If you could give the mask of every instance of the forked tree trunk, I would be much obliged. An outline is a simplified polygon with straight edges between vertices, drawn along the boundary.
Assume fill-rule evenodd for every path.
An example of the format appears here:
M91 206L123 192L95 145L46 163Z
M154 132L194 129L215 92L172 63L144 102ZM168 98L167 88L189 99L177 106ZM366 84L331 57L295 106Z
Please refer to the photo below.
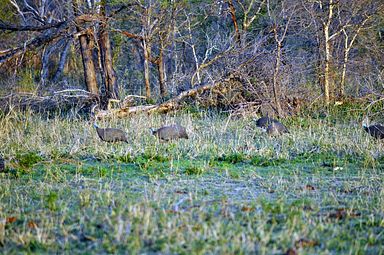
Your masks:
M192 32L192 23L191 25L190 17L187 15L186 15L188 27L188 35L189 43L187 43L191 48L195 63L195 74L192 76L191 81L191 86L194 87L194 78L196 74L198 81L199 84L201 84L201 78L199 69L200 69L199 61L197 55L195 45L193 41ZM186 54L183 54L183 56L186 56Z
M102 62L101 66L103 69L105 79L104 83L106 88L107 98L112 98L117 99L118 97L117 78L113 66L112 53L111 44L108 31L107 30L107 24L106 13L105 9L106 1L102 0L101 3L100 10L101 14L104 19L100 26L99 39L99 44L101 56L101 60Z
M76 24L76 30L83 33L79 36L80 48L81 52L84 71L84 75L86 83L87 90L93 94L98 95L98 89L96 76L96 72L95 68L92 54L92 50L94 46L94 42L92 37L90 36L88 30L84 33L81 28L80 24ZM75 16L79 16L79 9L78 5L77 0L72 1Z
M339 96L344 98L345 92L346 75L347 69L347 65L349 58L349 54L352 47L355 41L361 30L369 20L372 16L366 16L365 18L360 24L351 39L352 40L349 40L349 36L344 28L342 30L344 37L344 56L343 60L342 73L340 85L339 90Z

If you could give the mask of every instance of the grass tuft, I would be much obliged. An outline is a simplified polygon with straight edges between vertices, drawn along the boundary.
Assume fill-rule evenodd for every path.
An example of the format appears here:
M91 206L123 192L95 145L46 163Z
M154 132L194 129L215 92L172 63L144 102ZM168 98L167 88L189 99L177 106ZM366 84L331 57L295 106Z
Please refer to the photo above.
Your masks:
M15 156L15 160L17 164L21 167L28 168L32 167L33 165L42 161L43 161L43 157L37 152L31 151L29 152L17 153Z
M246 160L246 156L243 153L237 152L234 153L221 155L216 159L221 162L225 162L233 164L241 163L245 161Z

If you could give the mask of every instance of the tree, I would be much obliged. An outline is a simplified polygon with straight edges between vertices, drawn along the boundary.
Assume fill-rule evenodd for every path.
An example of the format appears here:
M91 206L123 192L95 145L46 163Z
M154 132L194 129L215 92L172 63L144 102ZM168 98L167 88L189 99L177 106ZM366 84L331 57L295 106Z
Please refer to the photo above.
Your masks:
M345 88L347 72L347 66L349 62L349 57L351 50L354 46L357 39L365 29L367 29L372 20L376 14L384 10L384 3L374 1L360 0L352 3L349 1L342 1L340 5L337 6L337 14L339 22L339 26L341 27L341 34L343 42L342 52L341 71L341 76L338 89L338 97L345 97Z
M110 39L108 29L108 18L106 12L106 0L101 0L100 5L100 9L101 21L99 29L99 47L101 58L101 68L103 75L103 79L106 90L106 94L107 98L111 98L118 99L118 94L117 79L115 71L113 67L112 52Z
M125 31L121 29L116 29L114 30L121 33L129 38L139 41L143 52L143 72L145 92L148 100L152 97L150 76L151 78L151 64L156 66L157 71L160 95L163 99L167 95L166 82L166 77L164 57L164 51L173 43L174 39L171 35L175 28L175 21L179 13L181 4L174 1L151 1L151 0L144 3L138 1L132 6L135 14L140 19L134 21L134 24L139 24L139 28L137 30L141 33L137 33L130 31Z
M60 55L55 74L51 76L55 82L59 78L66 61L72 37L78 38L83 65L85 85L88 91L95 95L99 95L97 72L95 63L99 64L100 68L102 85L104 84L107 98L117 98L116 77L112 63L112 53L107 25L108 19L106 12L106 1L85 2L81 0L72 0L71 4L67 5L59 0L52 3L45 1L34 4L24 1L22 7L15 1L9 0L12 5L16 9L21 21L24 25L10 24L0 20L0 30L18 31L28 32L36 38L26 41L23 46L2 51L0 55L0 62L4 62L21 54L26 50L42 50L41 59L41 68L40 77L42 86L48 83L49 71L53 54ZM93 58L96 47L101 57L98 59Z
M378 1L372 1L358 0L352 1L342 0L338 1L330 0L321 0L319 1L310 1L304 2L304 7L310 14L312 19L319 24L317 30L319 42L320 68L323 71L320 73L324 100L325 104L329 104L331 97L335 98L336 90L335 81L337 53L333 47L340 35L343 35L343 51L341 75L338 92L340 96L344 96L345 80L350 51L358 35L366 25L372 15L372 9L379 10L383 4Z
M290 9L288 9L285 1L276 1L278 2L267 1L267 5L268 15L272 23L272 28L275 42L276 46L275 53L275 62L273 76L273 81L272 85L275 104L279 118L280 116L281 118L283 114L280 101L281 94L280 71L280 67L282 59L282 49L284 40L285 40L290 23L291 17L293 16L295 9L295 5L293 4L290 5Z
M84 28L87 20L78 18L76 24L76 29L79 34L78 39L79 37L80 49L82 57L82 61L84 70L84 75L86 86L88 91L95 95L99 95L95 67L93 59L93 54L92 52L95 44L94 40L95 39L91 36L92 32L90 28ZM72 0L73 12L76 17L80 17L80 7L77 0Z

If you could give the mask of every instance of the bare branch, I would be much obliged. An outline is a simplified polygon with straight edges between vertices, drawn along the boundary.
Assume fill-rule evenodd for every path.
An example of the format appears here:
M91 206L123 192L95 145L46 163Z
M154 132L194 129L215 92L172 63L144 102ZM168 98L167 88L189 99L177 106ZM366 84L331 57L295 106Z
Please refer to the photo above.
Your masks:
M39 26L32 26L28 25L24 26L18 26L11 24L5 22L0 20L0 30L17 31L42 31L50 29L59 27L63 24L67 22L68 21L62 21L57 23L47 24Z

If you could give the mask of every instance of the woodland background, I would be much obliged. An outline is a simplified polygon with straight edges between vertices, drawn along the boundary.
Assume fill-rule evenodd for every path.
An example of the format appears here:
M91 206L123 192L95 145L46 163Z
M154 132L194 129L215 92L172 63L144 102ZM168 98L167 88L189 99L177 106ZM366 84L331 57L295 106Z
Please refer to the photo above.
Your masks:
M21 98L64 95L78 99L95 95L105 109L108 99L124 99L126 105L138 104L132 100L132 94L145 97L139 104L147 103L151 104L164 102L183 92L195 89L194 93L184 93L179 99L191 96L204 95L191 101L204 105L217 106L224 109L261 109L260 105L267 105L266 111L273 114L284 115L295 112L301 103L318 101L327 105L332 102L369 96L373 101L383 97L384 54L384 3L380 0L228 0L221 1L191 0L176 1L172 0L135 0L131 1L81 0L0 0L0 84L3 110L9 107L10 98L21 103Z

